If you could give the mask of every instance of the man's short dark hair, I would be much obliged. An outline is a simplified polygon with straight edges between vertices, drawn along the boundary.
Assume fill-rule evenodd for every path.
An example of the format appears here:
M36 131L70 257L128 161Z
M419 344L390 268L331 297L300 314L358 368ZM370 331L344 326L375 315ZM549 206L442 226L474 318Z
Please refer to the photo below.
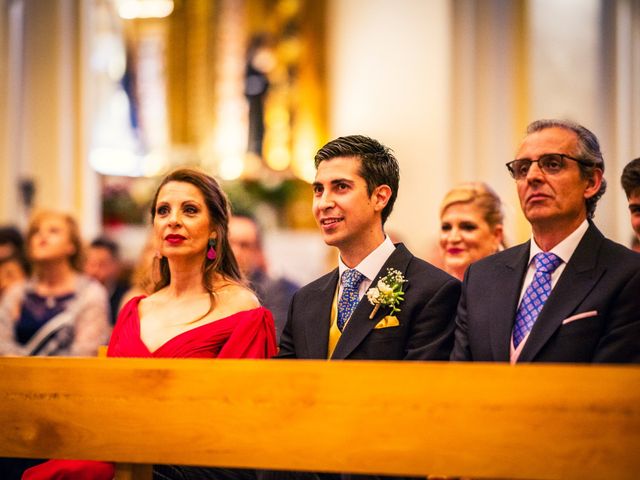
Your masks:
M630 161L624 168L621 177L621 183L627 197L629 198L636 193L640 193L640 157Z
M392 211L397 196L399 185L399 166L397 160L390 149L370 137L359 135L353 135L336 138L324 145L317 153L314 159L316 170L321 162L330 160L339 157L355 157L361 160L360 174L366 182L369 196L377 186L384 185L390 186L391 191L391 197L382 212L382 220L383 226Z
M119 259L119 248L116 242L112 241L112 240L105 237L99 237L92 241L90 245L91 248L102 248L108 250L114 259Z
M589 164L578 163L582 177L586 179L592 179L595 169L600 169L603 173L605 169L604 159L600 147L599 142L595 134L583 126L568 120L545 119L532 122L527 128L527 134L531 134L549 128L560 128L574 132L577 136L578 140L578 150L575 155ZM597 203L605 192L607 184L603 177L600 188L591 198L585 200L587 214L587 218L593 219Z

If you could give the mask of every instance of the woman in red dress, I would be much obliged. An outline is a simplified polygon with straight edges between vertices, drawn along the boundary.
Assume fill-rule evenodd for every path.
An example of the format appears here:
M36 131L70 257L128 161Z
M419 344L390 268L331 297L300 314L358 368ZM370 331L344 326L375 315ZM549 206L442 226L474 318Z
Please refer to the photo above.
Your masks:
M228 201L223 191L212 177L192 169L181 169L170 173L161 183L152 202L151 213L156 250L154 294L132 298L121 310L110 341L107 355L113 357L186 358L269 358L276 353L275 333L272 314L260 305L254 293L246 287L227 238L229 211ZM113 464L101 462L51 460L26 471L22 479L31 480L50 479L99 480L111 480L115 474ZM222 469L220 478L235 478L237 474L229 471L230 477Z

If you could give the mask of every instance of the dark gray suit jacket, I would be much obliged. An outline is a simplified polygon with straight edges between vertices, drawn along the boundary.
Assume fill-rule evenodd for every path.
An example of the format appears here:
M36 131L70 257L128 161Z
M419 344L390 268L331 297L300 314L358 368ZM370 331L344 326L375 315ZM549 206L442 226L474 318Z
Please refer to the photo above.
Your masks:
M278 342L285 325L287 317L288 307L295 292L299 289L299 285L296 284L284 277L277 278L273 278L260 269L252 273L249 277L250 285L257 295L260 301L264 307L270 310L273 316L276 330L276 338Z
M389 314L389 308L381 307L373 319L368 319L373 309L366 296L359 303L346 326L335 349L331 359L426 360L447 360L452 347L455 312L460 293L460 282L444 272L412 255L403 244L397 244L396 248L372 283L374 287L380 278L386 275L388 267L402 272L408 281L405 285L405 299L398 307L402 310L396 313L400 326L374 329L375 325L385 316ZM338 281L338 268L331 272L299 290L294 296L290 305L287 323L281 338L279 358L327 359L331 309Z
M517 362L636 363L640 361L640 255L604 237L591 223L557 282L532 329ZM455 346L451 356L451 360L494 361L510 361L510 340L521 290L529 260L530 242L522 244L481 260L469 267L466 273L456 320Z

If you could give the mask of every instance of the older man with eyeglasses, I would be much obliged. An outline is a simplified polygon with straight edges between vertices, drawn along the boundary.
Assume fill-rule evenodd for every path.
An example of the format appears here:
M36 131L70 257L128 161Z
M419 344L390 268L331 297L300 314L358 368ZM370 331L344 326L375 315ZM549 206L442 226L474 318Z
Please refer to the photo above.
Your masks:
M451 359L457 361L540 362L611 363L637 363L640 359L640 255L604 237L593 222L597 201L605 192L604 161L596 136L583 126L568 121L540 120L531 124L514 160L506 164L515 182L522 210L533 230L529 241L471 264L466 274L456 320L456 337Z

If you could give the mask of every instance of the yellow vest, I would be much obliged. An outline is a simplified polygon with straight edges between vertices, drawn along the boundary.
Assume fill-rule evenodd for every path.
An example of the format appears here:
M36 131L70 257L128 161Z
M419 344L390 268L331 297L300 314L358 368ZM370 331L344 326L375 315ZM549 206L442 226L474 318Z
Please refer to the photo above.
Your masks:
M327 358L330 359L342 334L337 325L337 301L338 293L340 285L339 281L334 294L331 311L330 324L329 338L328 349L328 354Z

